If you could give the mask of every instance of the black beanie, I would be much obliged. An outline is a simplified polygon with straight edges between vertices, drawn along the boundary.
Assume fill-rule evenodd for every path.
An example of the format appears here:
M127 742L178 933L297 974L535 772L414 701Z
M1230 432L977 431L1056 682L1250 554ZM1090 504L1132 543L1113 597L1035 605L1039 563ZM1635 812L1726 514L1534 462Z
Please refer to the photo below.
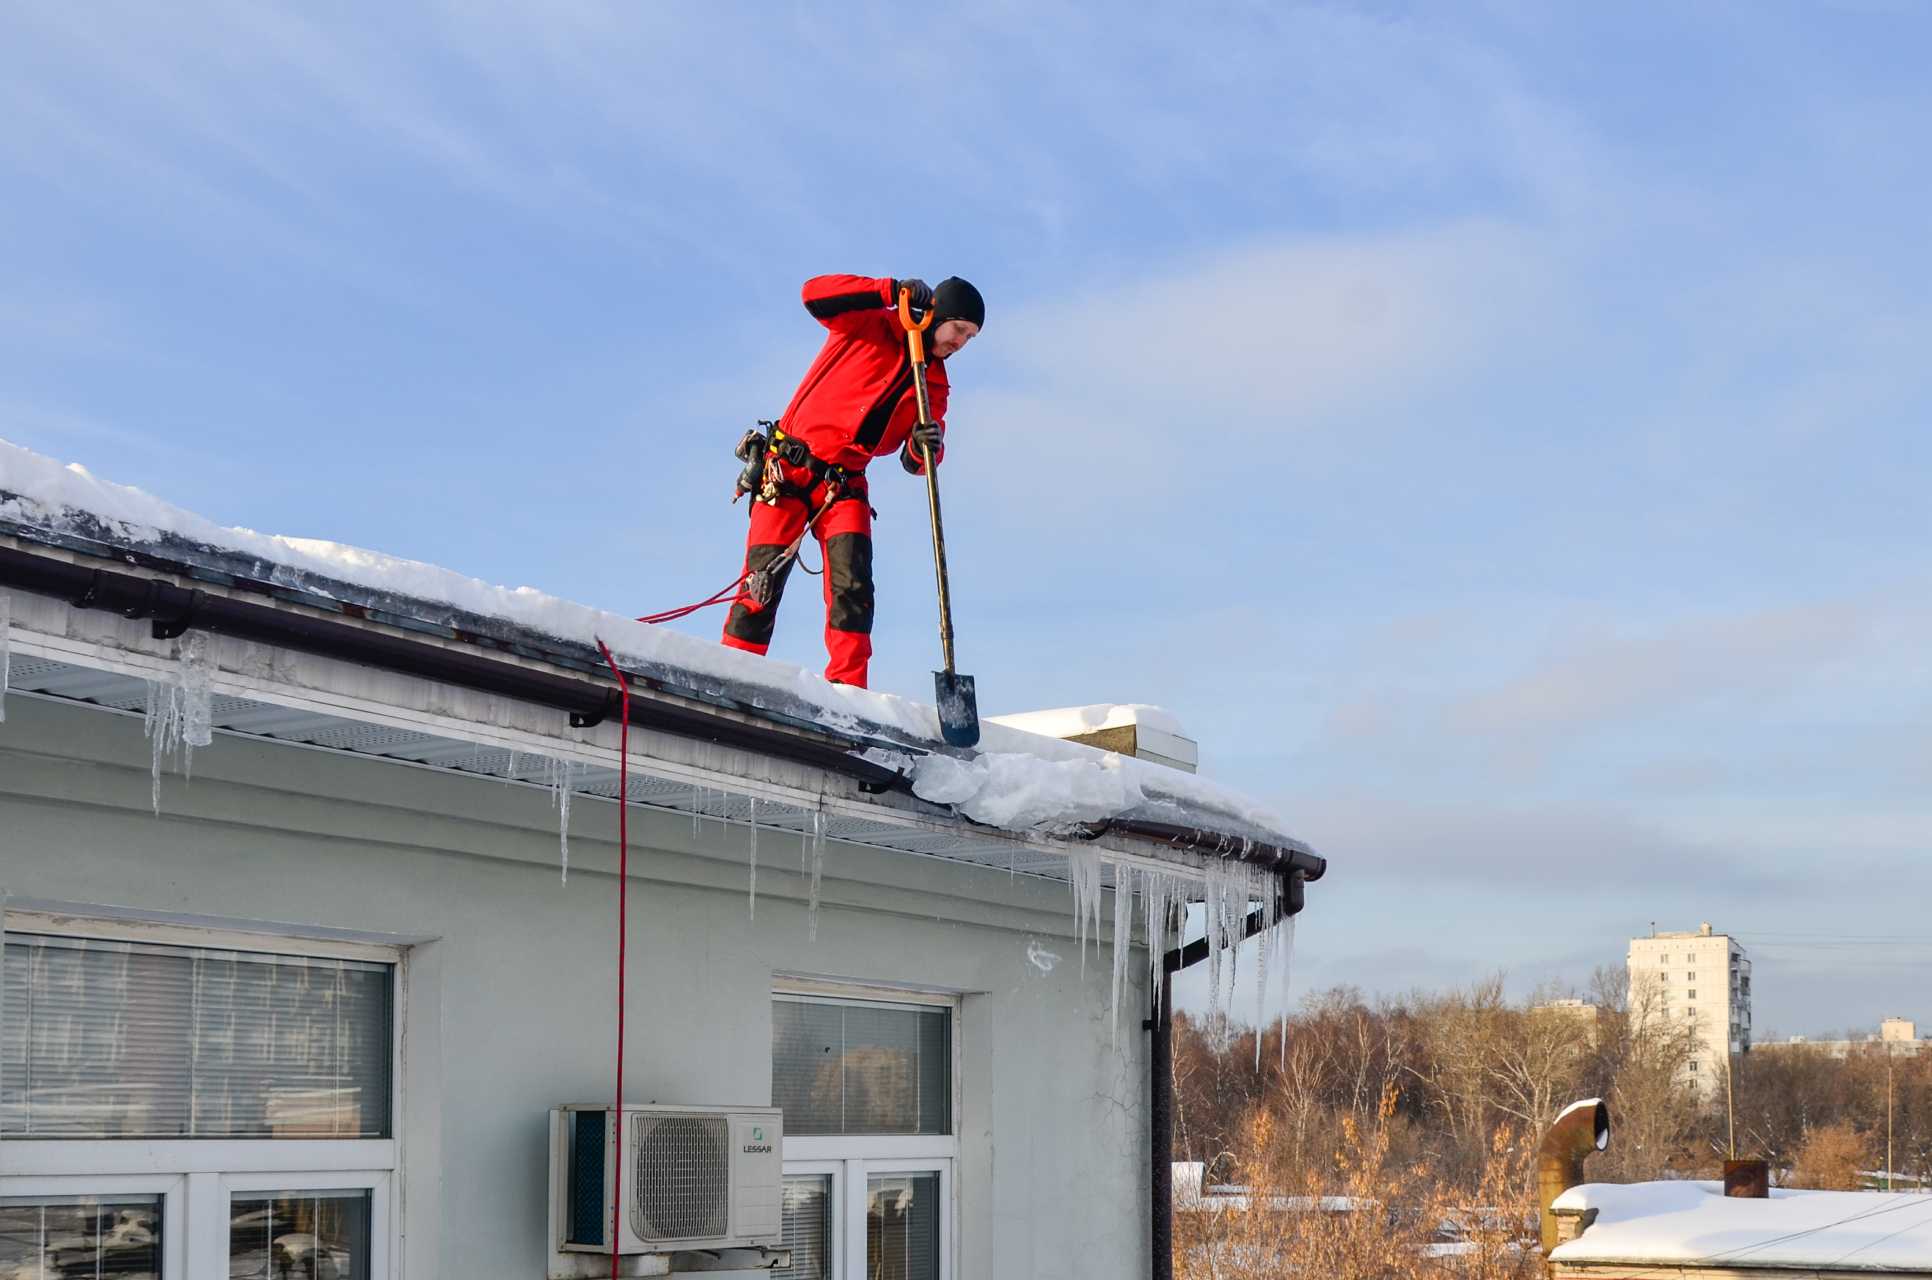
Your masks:
M933 312L935 325L950 320L965 320L983 328L985 307L981 293L969 282L959 277L949 277L938 284L933 293Z

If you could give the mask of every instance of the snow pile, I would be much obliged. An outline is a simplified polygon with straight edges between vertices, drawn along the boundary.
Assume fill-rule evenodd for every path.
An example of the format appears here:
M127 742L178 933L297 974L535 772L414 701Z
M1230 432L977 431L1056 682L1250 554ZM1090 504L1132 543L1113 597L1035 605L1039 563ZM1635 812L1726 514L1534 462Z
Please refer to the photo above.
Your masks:
M941 748L935 709L910 699L829 683L813 672L555 597L531 588L497 586L438 567L328 541L269 535L218 524L139 490L103 480L79 465L65 465L0 439L0 524L150 551L158 556L230 571L290 589L361 604L370 592L384 597L381 607L450 626L482 618L582 647L603 638L627 668L704 697L727 697L767 711L809 719L834 730L916 748L907 756ZM987 720L983 726L980 756L952 768L928 755L916 785L927 799L957 804L966 815L1013 830L1115 817L1136 810L1146 816L1279 844L1293 844L1278 816L1240 796L1182 772ZM1172 717L1153 708L1131 707L1141 725L1179 730Z
M1737 1268L1770 1267L1932 1271L1932 1195L1922 1193L1834 1192L1773 1189L1769 1199L1726 1198L1720 1181L1668 1181L1630 1184L1586 1184L1569 1189L1553 1203L1557 1210L1598 1210L1597 1219L1575 1240L1557 1247L1550 1258L1564 1263L1673 1264L1698 1263Z
M1130 775L1121 756L1101 753L1096 758L1044 761L1034 755L986 751L967 760L933 753L919 758L914 765L912 779L914 794L931 802L949 806L973 820L1007 829L1024 830L1050 822L1069 824L1102 819L1141 806L1146 799L1137 779Z

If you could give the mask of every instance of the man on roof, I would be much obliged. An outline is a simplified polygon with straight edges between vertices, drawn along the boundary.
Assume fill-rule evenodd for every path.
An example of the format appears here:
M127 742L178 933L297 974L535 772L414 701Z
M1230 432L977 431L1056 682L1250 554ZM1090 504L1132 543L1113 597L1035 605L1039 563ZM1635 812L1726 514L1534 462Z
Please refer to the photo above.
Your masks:
M947 278L935 288L916 278L873 278L839 274L814 277L802 287L804 306L831 332L771 435L751 515L745 563L747 577L724 622L723 644L763 655L769 646L784 586L796 557L787 553L809 523L823 553L828 680L863 687L867 682L874 614L871 525L866 468L872 459L896 452L907 473L924 475L923 447L940 463L949 385L945 362L973 339L984 322L984 303L976 287L961 278ZM919 428L909 344L897 308L900 289L908 290L913 312L933 315L925 346L932 426Z

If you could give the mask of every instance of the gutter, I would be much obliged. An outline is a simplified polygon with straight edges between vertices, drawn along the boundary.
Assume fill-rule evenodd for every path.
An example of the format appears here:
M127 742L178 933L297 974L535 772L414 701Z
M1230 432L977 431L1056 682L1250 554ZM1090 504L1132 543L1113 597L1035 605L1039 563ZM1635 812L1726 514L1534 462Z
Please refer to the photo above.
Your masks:
M1117 818L1086 825L1085 830L1095 837L1111 833L1123 833L1163 842L1172 847L1255 864L1274 870L1284 878L1297 873L1303 881L1318 881L1325 873L1327 860L1303 847L1238 838L1204 829L1139 819Z
M1208 959L1212 950L1210 939L1205 937L1164 954L1157 1003L1142 1028L1151 1032L1149 1072L1150 1082L1150 1259L1152 1280L1173 1280L1172 1123L1173 1106L1172 977L1177 972ZM1297 868L1283 875L1279 920L1298 915L1305 905L1303 889L1306 880L1320 878L1320 869L1310 876ZM1241 942L1254 937L1266 927L1267 911L1258 907L1247 915L1241 934Z

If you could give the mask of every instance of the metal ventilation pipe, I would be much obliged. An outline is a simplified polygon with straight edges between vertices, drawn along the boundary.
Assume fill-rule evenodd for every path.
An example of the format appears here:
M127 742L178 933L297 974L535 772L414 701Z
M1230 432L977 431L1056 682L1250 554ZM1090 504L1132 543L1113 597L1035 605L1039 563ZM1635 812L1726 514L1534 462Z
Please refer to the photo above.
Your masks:
M1537 1158L1537 1180L1542 1244L1546 1254L1558 1244L1556 1218L1552 1211L1553 1202L1566 1190L1584 1181L1583 1163L1588 1154L1606 1149L1609 1143L1610 1125L1608 1107L1602 1100L1593 1098L1575 1102L1558 1115L1540 1145Z

